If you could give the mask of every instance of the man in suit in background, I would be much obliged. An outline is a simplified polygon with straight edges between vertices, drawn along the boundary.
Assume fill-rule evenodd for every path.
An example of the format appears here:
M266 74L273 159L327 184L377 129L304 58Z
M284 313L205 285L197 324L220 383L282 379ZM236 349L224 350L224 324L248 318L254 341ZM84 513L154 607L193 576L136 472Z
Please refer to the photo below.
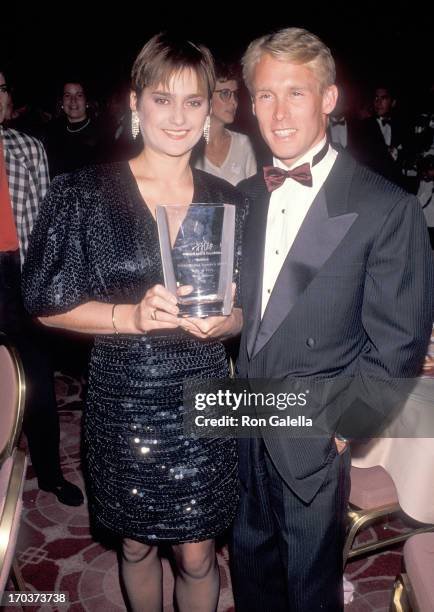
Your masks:
M350 97L351 93L348 86L346 90L344 86L340 85L338 99L332 114L329 117L329 122L327 132L327 136L329 140L337 150L346 150L350 152L357 142L360 123L360 120L355 117L350 101Z
M400 161L404 154L403 151L408 137L401 123L394 114L396 103L396 98L389 85L381 84L374 88L372 103L375 115L361 122L354 144L349 150L359 162L369 167L386 178L402 186L404 182Z
M346 152L336 152L325 139L328 117L336 105L335 66L329 49L315 35L298 28L288 28L252 42L243 58L244 75L262 136L274 155L274 167L267 167L239 185L252 202L245 230L241 284L244 325L237 368L238 377L252 379L297 379L305 390L310 380L335 382L342 389L333 403L342 408L342 419L331 410L329 434L322 437L270 436L263 427L259 438L239 439L241 500L231 539L231 560L236 612L337 612L343 609L342 576L342 551L349 486L350 458L346 441L336 432L351 433L351 424L358 420L359 432L379 424L382 411L387 411L377 379L387 388L391 380L415 377L421 368L431 328L432 304L432 260L426 226L417 200L354 161ZM308 402L304 414L316 421L324 417L325 408Z

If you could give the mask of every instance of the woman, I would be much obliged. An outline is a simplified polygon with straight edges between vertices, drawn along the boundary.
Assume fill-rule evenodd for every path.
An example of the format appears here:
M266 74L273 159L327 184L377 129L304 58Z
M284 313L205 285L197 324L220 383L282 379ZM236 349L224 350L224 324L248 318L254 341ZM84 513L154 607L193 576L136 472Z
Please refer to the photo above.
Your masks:
M46 147L50 170L51 178L60 174L73 171L99 161L101 150L102 134L97 121L90 115L88 99L83 82L75 79L63 82L61 101L61 116L48 127L46 139L44 143Z
M212 98L212 109L210 117L209 136L205 148L199 154L195 167L222 178L236 185L242 180L255 174L257 170L255 155L249 139L246 135L227 130L225 126L234 122L238 104L238 93L239 85L237 73L234 67L226 64L219 64L216 71L217 81Z
M88 397L84 428L92 516L97 523L122 537L121 571L132 610L161 610L162 600L162 570L157 547L160 542L172 544L178 569L175 590L179 610L204 612L217 609L219 578L213 539L231 524L237 501L236 453L234 439L196 439L183 435L182 392L184 379L220 378L228 375L223 345L215 339L239 333L241 326L241 311L235 307L230 315L201 320L178 318L177 298L164 289L155 213L157 203L225 202L237 205L237 242L235 268L239 268L239 237L245 206L242 196L225 182L189 167L190 152L201 136L214 84L212 57L206 48L173 40L162 34L153 37L144 47L133 65L131 104L134 124L138 120L144 143L144 150L132 161L97 166L55 179L34 231L25 272L24 289L27 308L45 324L96 334L91 360Z

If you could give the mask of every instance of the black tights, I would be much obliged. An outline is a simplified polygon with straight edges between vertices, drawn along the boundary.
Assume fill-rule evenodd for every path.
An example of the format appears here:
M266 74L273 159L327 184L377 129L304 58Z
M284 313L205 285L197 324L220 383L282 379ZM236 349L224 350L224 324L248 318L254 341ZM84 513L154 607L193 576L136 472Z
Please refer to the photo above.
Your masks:
M180 612L215 612L218 603L220 583L218 566L216 560L214 539L196 543L179 544L172 547L177 567L175 582L175 597ZM124 539L122 543L121 572L132 612L161 612L163 603L162 599L162 584L163 580L162 567L157 547L148 545L129 539Z

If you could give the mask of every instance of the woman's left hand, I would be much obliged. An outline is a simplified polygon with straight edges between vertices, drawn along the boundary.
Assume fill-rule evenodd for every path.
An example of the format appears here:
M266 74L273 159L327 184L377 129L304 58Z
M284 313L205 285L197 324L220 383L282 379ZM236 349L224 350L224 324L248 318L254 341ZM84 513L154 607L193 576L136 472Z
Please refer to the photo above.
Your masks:
M234 308L229 316L218 316L202 318L188 318L198 329L197 330L187 330L194 336L201 339L224 339L239 334L242 328L243 318L241 309L237 308Z
M197 330L189 330L189 333L201 339L224 339L236 335L241 332L243 321L242 312L240 308L232 308L231 314L226 316L217 316L202 318L197 318L189 317L187 320L194 324ZM234 282L232 285L232 307L234 302L236 286Z

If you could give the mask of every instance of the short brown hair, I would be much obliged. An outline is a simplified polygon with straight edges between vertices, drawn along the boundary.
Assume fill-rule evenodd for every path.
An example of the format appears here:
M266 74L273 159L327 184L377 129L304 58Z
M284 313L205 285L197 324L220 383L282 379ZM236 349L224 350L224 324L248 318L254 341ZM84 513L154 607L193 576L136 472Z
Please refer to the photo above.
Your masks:
M178 38L163 31L151 38L141 50L133 65L131 77L132 81L131 85L137 96L139 98L144 88L157 84L167 85L171 77L186 68L190 68L196 73L199 84L203 87L209 98L211 98L215 85L215 72L213 58L208 48L202 45Z
M235 80L239 85L241 80L241 73L239 63L229 61L215 60L216 81L223 82L231 80Z
M317 36L302 28L286 28L254 40L247 49L242 59L243 75L246 85L251 93L253 93L253 75L255 66L266 52L276 59L297 64L309 64L312 68L320 83L321 89L334 84L336 76L335 63L330 50Z

